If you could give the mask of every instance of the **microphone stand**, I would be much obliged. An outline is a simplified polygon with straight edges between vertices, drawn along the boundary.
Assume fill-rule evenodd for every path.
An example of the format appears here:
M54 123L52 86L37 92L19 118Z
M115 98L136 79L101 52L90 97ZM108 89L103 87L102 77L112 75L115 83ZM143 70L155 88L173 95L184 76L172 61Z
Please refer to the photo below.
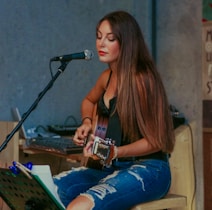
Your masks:
M17 131L19 130L23 123L34 109L36 108L39 102L46 93L53 85L55 81L59 76L66 68L68 64L68 62L61 62L61 66L59 67L57 72L52 78L45 88L39 94L37 98L30 107L27 111L28 112L24 113L21 119L16 126L11 132L12 133L8 134L6 138L0 147L0 152L4 149L5 149L8 143Z

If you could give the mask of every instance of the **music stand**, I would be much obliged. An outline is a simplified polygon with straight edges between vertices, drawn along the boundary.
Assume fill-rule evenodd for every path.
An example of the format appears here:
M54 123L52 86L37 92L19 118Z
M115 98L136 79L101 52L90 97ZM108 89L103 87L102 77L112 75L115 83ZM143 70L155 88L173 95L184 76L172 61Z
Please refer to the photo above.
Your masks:
M31 175L33 179L30 179L25 175L22 173L15 175L11 170L3 168L0 168L0 196L7 204L12 210L50 210L48 209L55 210L65 210L64 208L56 199L40 180L38 176L34 175Z

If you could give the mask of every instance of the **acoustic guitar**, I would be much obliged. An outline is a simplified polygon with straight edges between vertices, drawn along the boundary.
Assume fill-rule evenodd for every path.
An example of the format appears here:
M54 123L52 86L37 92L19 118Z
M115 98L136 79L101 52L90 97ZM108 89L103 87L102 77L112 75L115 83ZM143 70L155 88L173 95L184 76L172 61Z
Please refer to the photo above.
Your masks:
M90 157L88 158L83 158L83 162L81 164L89 168L100 169L102 169L105 164L106 159L107 159L110 154L110 149L111 145L114 145L114 141L110 139L105 138L107 130L108 122L108 118L99 116L96 116L94 122L96 122L93 130L94 130L95 139L94 140L93 148L92 150L94 155L95 155L100 159L97 159L97 160Z

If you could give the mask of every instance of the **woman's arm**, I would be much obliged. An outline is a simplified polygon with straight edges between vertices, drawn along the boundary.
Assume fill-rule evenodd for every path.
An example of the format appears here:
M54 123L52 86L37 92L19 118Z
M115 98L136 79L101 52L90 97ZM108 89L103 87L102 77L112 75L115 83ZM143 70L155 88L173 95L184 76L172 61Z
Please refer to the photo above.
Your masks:
M150 154L162 150L159 148L154 147L144 138L130 144L122 146L119 146L117 149L117 158L126 157L138 156L142 156Z
M103 93L109 76L110 70L108 69L104 71L103 71L99 77L95 85L86 96L83 100L81 106L81 111L82 123L80 127L77 130L75 134L73 139L76 145L84 145L86 139L92 128L93 119L94 109L96 104Z
M154 147L144 138L132 143L131 143L127 145L116 147L118 146L111 146L110 149L110 154L108 158L105 161L106 164L110 164L112 160L117 158L132 157L148 155L149 154L154 153L161 150L162 149ZM95 159L97 159L102 158L98 155L99 154L95 155L92 153L93 141L89 141L84 148L83 152L85 157L91 157ZM95 136L93 135L91 135L91 139L94 140ZM100 153L101 155L101 150Z

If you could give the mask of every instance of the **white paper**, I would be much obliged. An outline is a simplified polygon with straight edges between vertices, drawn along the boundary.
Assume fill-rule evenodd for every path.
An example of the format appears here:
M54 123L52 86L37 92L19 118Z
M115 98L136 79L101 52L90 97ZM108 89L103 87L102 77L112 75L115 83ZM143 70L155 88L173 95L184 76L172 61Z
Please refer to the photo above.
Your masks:
M65 208L60 199L56 191L56 187L53 181L52 175L51 173L50 166L48 165L33 165L31 172L33 174L39 176L40 179L43 183L48 189L51 193L56 199L64 208L65 210Z

